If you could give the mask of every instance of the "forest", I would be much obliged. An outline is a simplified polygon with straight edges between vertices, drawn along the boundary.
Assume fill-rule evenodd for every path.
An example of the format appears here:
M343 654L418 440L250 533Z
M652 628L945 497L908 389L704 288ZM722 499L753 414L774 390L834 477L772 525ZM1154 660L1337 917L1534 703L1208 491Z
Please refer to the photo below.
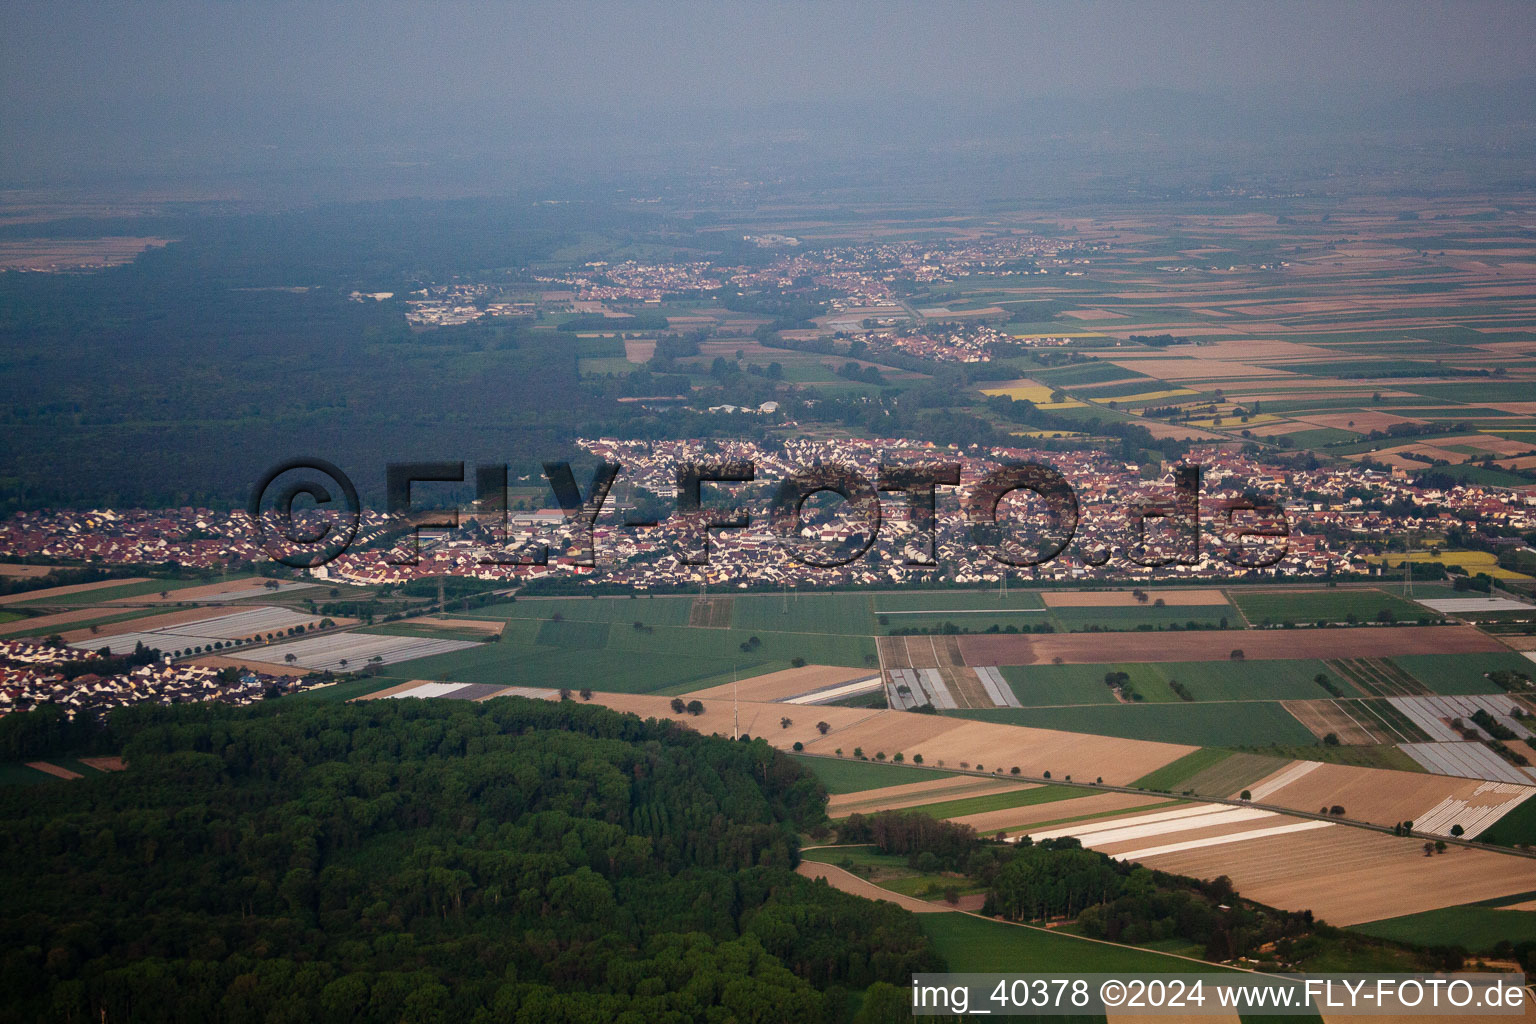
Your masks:
M891 905L859 899L795 875L797 831L822 822L826 796L819 783L762 741L733 742L568 701L554 704L513 698L482 704L386 701L339 706L282 699L243 709L211 704L123 708L93 738L54 726L30 745L117 746L131 770L62 785L0 787L0 852L10 878L0 897L0 1021L309 1021L858 1021L865 989L944 967L911 915Z

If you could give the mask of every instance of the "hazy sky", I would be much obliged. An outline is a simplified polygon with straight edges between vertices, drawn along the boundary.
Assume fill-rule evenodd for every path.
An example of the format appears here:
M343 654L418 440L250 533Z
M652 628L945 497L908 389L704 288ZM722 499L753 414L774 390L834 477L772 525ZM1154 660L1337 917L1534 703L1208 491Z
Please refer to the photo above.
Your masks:
M899 105L912 97L967 102L1047 96L1095 98L1149 87L1251 97L1273 90L1315 97L1509 81L1536 74L1536 2L1187 3L543 3L533 4L377 3L8 3L0 7L0 59L4 64L0 175L43 164L51 152L93 164L182 148L196 160L283 147L370 145L420 132L435 145L517 144L523 126L591 116L628 120L635 131L668 112L801 105Z

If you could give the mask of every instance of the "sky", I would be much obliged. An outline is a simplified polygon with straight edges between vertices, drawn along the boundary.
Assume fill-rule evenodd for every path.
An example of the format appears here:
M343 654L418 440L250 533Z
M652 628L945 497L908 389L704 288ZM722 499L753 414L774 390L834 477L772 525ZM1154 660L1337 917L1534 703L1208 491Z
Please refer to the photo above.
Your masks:
M10 1L0 7L0 59L6 68L0 95L0 184L37 183L104 168L200 167L225 174L286 160L407 157L424 152L514 152L576 136L664 140L751 127L821 127L873 118L924 136L936 111L1014 107L1026 121L1033 98L1114 107L1126 93L1198 93L1221 101L1350 106L1432 89L1531 81L1536 72L1536 5L1528 2L1184 3L511 3L49 2Z

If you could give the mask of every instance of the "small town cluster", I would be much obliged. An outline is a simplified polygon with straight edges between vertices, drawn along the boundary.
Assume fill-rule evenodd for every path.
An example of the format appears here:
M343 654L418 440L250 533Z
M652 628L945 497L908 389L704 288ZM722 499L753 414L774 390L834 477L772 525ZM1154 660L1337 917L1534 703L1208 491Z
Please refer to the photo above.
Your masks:
M246 670L154 660L122 672L104 675L89 671L77 672L70 668L95 659L94 652L58 643L0 639L0 715L33 709L48 703L62 707L71 715L82 710L100 713L121 706L144 703L165 704L208 701L245 705L274 693L296 692L308 685L301 675L272 675Z
M1509 544L1536 528L1536 494L1486 485L1419 487L1404 472L1348 465L1296 468L1218 446L1192 447L1183 461L1201 467L1202 556L1197 563L1148 568L1117 556L1096 567L1079 552L1125 551L1133 527L1127 512L1136 499L1168 499L1173 493L1174 464L1147 480L1144 468L1101 451L1044 451L1026 448L956 449L904 439L852 438L838 441L736 442L584 440L583 449L623 467L592 533L597 566L582 565L578 534L557 507L509 514L504 531L497 517L466 511L460 531L422 533L419 559L402 565L403 549L381 547L397 538L388 515L364 510L357 544L328 564L310 571L315 579L371 586L451 574L511 582L565 574L648 589L709 583L741 587L899 583L938 577L960 584L998 583L1006 569L971 542L959 502L968 487L1005 462L1034 461L1059 471L1075 490L1080 510L1074 543L1058 557L1027 571L1033 581L1081 582L1232 578L1243 573L1221 557L1221 540L1232 532L1219 513L1224 504L1255 497L1284 510L1289 532L1282 561L1259 572L1299 578L1380 573L1383 538L1477 524L1487 545ZM786 555L766 516L773 486L798 470L819 464L842 464L875 481L880 465L962 464L962 487L938 489L937 568L905 565L904 546L914 538L904 494L891 493L882 500L882 526L870 551L843 567L806 566ZM263 561L246 513L183 508L156 511L66 510L19 512L0 522L0 548L14 558L211 568ZM671 556L682 525L671 517L652 529L626 526L641 495L671 502L680 463L748 461L756 468L752 484L724 485L705 504L723 510L738 504L752 515L746 529L711 531L708 564L688 565ZM832 547L861 544L868 525L857 516L817 516L807 511L808 537ZM548 548L547 564L497 564L496 551Z

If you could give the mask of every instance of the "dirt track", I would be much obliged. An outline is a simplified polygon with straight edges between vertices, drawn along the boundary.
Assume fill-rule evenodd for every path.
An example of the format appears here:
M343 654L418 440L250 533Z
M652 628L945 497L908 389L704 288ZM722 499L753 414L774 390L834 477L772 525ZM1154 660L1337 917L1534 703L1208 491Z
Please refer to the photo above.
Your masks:
M796 869L797 873L810 879L825 878L828 884L842 891L868 899L890 902L915 913L935 913L950 912L957 909L946 904L935 904L887 890L854 875L839 867L810 861L802 861Z

